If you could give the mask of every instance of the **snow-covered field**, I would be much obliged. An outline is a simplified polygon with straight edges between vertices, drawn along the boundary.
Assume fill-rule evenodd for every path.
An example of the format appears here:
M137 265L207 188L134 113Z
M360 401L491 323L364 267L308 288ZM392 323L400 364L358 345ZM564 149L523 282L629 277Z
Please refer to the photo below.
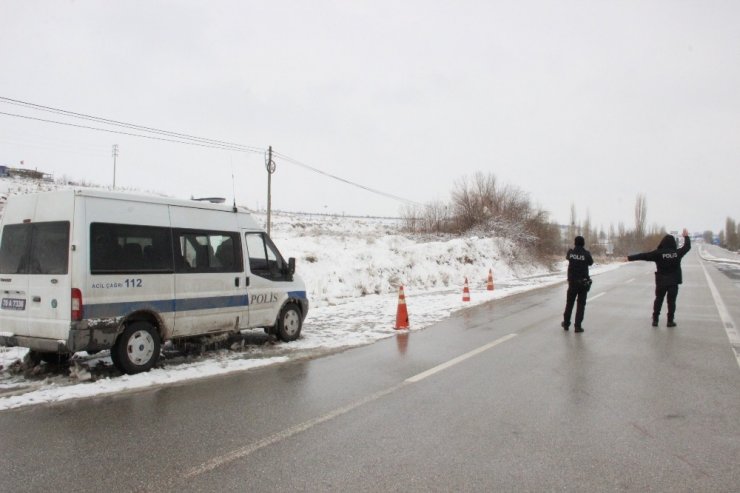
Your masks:
M159 366L148 373L131 376L121 375L113 368L107 352L91 356L81 352L75 355L69 368L57 368L44 364L37 366L22 364L26 350L19 348L0 348L0 410L139 389L186 380L242 371L260 366L282 363L296 358L315 357L346 348L370 343L393 335L399 286L404 285L411 330L421 330L461 309L520 292L564 281L563 261L554 272L528 258L509 241L496 238L415 237L402 233L397 219L344 217L273 212L272 237L285 257L296 257L298 272L306 282L311 308L299 340L289 343L277 342L259 330L245 331L241 339L190 355L168 350ZM0 195L36 191L38 183L0 178ZM466 276L470 283L471 302L462 302L463 284ZM485 290L489 269L494 272L495 291ZM615 268L620 264L596 265L592 272L596 273ZM265 214L255 213L257 219L264 222ZM42 188L57 188L44 183Z

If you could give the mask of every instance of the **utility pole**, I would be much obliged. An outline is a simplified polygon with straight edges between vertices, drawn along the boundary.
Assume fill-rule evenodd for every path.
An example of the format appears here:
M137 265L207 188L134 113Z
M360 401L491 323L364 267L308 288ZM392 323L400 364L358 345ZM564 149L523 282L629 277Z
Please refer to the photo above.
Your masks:
M268 149L268 154L266 160L266 167L268 174L268 180L267 203L267 223L266 228L268 236L270 235L271 225L271 177L276 169L276 165L272 157L272 148L270 145Z
M113 163L113 188L115 191L116 185L116 162L119 151L119 149L118 144L114 144L112 149Z

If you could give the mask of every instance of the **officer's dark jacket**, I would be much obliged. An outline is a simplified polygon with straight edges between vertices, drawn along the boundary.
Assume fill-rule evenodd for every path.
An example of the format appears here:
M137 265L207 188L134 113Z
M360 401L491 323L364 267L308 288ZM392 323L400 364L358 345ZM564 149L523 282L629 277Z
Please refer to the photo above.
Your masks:
M568 271L568 281L578 281L589 278L589 266L593 264L593 260L590 252L581 246L575 246L575 247L567 251L566 258L569 262Z
M691 248L690 237L684 237L684 245L677 249L677 245L674 236L670 235L666 235L661 241L657 249L650 252L641 253L628 256L628 261L642 260L656 262L657 270L655 274L656 286L663 287L682 283L681 260Z

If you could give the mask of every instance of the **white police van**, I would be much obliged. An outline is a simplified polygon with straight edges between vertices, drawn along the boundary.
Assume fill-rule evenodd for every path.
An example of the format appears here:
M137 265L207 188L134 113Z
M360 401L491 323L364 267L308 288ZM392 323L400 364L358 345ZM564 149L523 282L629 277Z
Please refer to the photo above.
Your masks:
M10 196L3 213L0 236L0 345L29 347L35 357L51 361L78 351L96 352L110 348L113 364L124 373L148 371L158 360L163 341L228 333L259 327L287 342L298 338L309 307L304 284L295 273L295 258L286 262L267 234L245 210L215 204L83 189Z

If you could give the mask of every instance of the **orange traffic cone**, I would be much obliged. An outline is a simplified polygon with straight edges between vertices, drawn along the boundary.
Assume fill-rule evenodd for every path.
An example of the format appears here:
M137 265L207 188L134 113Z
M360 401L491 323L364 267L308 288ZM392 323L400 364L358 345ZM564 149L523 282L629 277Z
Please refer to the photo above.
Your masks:
M409 329L409 321L403 285L401 285L399 289L399 294L397 312L396 320L395 329Z
M492 269L489 269L489 271L487 283L487 290L489 291L493 291L494 289L493 277L492 273Z
M465 302L469 302L470 300L470 294L467 277L465 279L463 290L463 296L462 301Z

